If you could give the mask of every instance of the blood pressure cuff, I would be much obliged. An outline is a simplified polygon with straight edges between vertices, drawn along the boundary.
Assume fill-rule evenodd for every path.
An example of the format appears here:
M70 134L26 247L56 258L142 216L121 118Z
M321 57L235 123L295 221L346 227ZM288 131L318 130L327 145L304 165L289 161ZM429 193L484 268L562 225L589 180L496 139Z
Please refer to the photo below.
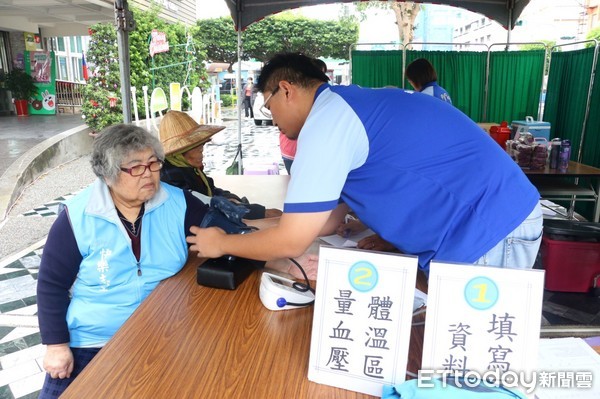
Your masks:
M217 196L213 196L211 200L209 209L203 219L200 227L204 228L209 227L218 227L222 229L228 234L243 234L253 231L253 228L246 225L242 220L244 216L248 211L245 207L236 205L223 197Z
M390 385L383 386L382 395L382 399L527 399L524 395L519 392L515 391L499 386L489 384L482 380L478 380L478 384L474 384L461 378L449 376L444 383L438 379L431 379L426 382L427 386L422 382L420 387L416 378L394 386Z
M234 290L254 271L264 266L265 262L230 256L227 255L220 258L210 259L198 267L197 272L197 283L208 287ZM228 234L247 234L255 229L249 226L242 221L242 217L248 212L247 208L235 204L223 197L219 196L214 196L211 200L210 207L202 222L200 227L218 227L224 230Z
M213 192L215 196L223 197L231 201L232 200L237 201L239 206L244 208L249 212L245 215L245 219L251 220L265 218L266 211L266 207L262 205L258 204L251 204L246 197L240 197L228 191L219 188L215 188Z

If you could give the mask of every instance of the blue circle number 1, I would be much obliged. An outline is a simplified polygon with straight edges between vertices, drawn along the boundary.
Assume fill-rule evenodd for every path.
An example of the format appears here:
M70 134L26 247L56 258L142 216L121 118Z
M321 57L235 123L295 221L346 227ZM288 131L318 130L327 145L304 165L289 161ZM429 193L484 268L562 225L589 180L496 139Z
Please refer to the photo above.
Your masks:
M495 305L499 296L499 291L497 286L494 281L486 277L477 277L470 280L465 287L464 294L466 302L473 308L479 310L487 310Z

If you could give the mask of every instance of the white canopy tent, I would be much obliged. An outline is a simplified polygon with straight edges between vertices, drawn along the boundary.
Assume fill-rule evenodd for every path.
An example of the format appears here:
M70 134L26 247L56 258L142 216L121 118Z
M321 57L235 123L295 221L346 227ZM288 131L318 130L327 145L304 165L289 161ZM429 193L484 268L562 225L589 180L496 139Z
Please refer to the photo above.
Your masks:
M357 0L280 0L276 1L254 0L225 0L229 8L237 31L243 30L252 23L257 21L269 15L293 8L332 3L350 3ZM530 0L435 0L436 4L448 5L463 8L486 16L500 23L506 28L510 30L513 26L518 17Z

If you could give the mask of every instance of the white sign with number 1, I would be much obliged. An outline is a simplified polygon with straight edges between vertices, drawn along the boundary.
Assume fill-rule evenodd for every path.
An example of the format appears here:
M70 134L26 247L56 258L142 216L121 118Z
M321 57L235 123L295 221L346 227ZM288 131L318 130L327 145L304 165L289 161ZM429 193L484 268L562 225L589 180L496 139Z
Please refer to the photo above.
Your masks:
M480 376L494 372L500 375L507 373L515 375L532 372L536 367L540 332L544 277L543 270L526 270L432 262L430 266L429 286L421 372L450 371L460 375L470 374Z

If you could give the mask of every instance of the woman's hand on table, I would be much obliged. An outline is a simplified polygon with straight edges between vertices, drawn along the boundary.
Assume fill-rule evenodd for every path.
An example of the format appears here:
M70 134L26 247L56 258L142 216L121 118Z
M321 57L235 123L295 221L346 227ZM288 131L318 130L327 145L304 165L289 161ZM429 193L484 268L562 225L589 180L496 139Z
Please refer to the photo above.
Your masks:
M362 249L381 251L385 251L389 252L392 251L396 251L396 249L393 245L388 242L384 240L376 234L372 235L364 238L357 242L357 248Z
M265 267L289 274L298 280L304 281L304 277L299 268L288 259L286 258L269 261L265 264ZM318 262L318 254L306 253L294 259L304 270L309 280L316 280L317 276Z
M53 378L57 378L62 379L70 377L74 367L74 360L73 355L68 343L63 344L47 345L47 348L43 363L44 370Z
M306 253L294 259L300 264L304 270L309 280L317 280L318 262L318 255L316 254ZM289 265L288 268L288 273L292 275L295 278L304 281L304 277L299 268L294 264L288 260Z

